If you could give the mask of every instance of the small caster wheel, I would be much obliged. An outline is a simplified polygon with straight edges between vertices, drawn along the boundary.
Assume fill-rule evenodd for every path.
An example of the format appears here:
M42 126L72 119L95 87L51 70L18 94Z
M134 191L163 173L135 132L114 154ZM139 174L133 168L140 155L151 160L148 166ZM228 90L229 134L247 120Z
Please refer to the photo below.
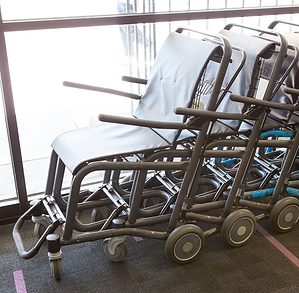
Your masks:
M285 233L292 230L295 226L299 219L299 200L293 197L287 197L283 198L277 202L275 204L272 208L269 215L269 220L271 227L275 232L284 233Z
M125 244L123 243L118 243L117 245L113 245L110 240L112 239L105 239L102 243L102 248L104 253L110 261L115 262L122 262L125 258L127 254L127 248Z
M61 259L58 259L54 260L50 260L50 263L51 273L54 279L58 280L61 279L62 269L62 263Z
M149 198L145 198L142 202L142 208L145 208L150 207L154 205L154 203L153 199Z
M60 248L61 248L60 237L58 234L50 234L45 238L47 239L48 251L48 255L50 263L51 273L53 277L57 280L61 278L62 268L61 257L62 259L62 252Z
M250 240L253 235L255 231L256 224L256 220L254 214L250 211L246 209L239 209L234 211L229 215L227 217L224 221L221 227L221 234L225 243L233 247L239 247L244 245Z
M38 239L41 238L41 237L46 230L47 228L44 224L40 223L35 223L34 226L33 232L35 237Z
M120 184L122 184L130 182L132 179L132 174L129 174L123 177L119 180L120 182Z
M99 221L105 219L107 219L110 215L112 211L112 208L109 206L104 206L102 207L95 208L92 210L91 217L91 221L94 222Z
M184 264L192 262L198 255L202 248L205 240L204 234L202 230L198 226L191 224L186 224L179 227L172 231L166 241L165 246L165 252L168 259L175 262L179 264Z
M142 208L147 208L158 204L164 202L160 199L162 198L155 197L157 198L145 198L142 202Z
M82 215L82 210L78 211L76 211L76 219L79 219L79 221Z

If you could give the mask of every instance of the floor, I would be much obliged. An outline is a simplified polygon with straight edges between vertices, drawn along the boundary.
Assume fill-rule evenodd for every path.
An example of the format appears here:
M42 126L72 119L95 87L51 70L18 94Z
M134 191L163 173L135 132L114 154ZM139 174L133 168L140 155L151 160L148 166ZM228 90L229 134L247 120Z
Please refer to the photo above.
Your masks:
M62 247L63 255L63 273L61 281L56 281L51 277L48 263L46 247L42 247L38 255L29 260L22 260L17 254L11 235L12 225L0 226L0 234L1 240L0 249L1 292L11 293L42 292L137 292L230 292L277 292L282 293L299 292L299 227L286 234L269 234L270 228L264 219L258 226L258 230L251 241L245 246L238 248L227 247L223 242L219 234L207 239L204 248L196 261L186 265L178 265L170 262L164 254L164 241L135 238L131 237L127 239L128 255L123 263L112 263L105 256L100 248L99 242L85 243ZM31 228L29 224L24 231L24 239L28 241L32 237Z

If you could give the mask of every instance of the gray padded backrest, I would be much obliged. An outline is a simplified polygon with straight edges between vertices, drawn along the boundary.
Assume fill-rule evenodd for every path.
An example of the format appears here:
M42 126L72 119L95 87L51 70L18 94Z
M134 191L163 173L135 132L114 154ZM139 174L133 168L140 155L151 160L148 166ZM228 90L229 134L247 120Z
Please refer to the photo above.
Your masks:
M271 57L271 52L275 47L274 42L262 39L254 36L250 36L228 30L222 30L220 33L228 38L233 46L236 46L242 48L246 51L246 60L244 65L241 71L231 87L229 91L234 94L245 96L249 95L253 78L252 75L256 66L260 56L267 58ZM233 102L229 99L231 93L228 93L223 100L217 109L217 111L221 112L242 113L245 104ZM236 50L233 50L232 57L232 62L229 66L227 72L224 82L224 86L228 82L236 70L241 58L240 52ZM234 128L238 127L239 123L238 121L225 121L224 123L229 126Z
M285 85L291 88L295 88L299 89L299 60L291 70L289 74L285 80ZM282 88L280 88L273 98L273 101L281 103L293 104L297 101L297 97L283 92ZM286 39L289 44L299 48L299 33L280 32ZM270 113L279 119L288 120L290 116L290 112L288 111L276 110L272 110ZM294 52L289 49L288 52L288 56L284 60L282 67L281 73L284 73L292 60L293 60Z
M184 118L182 115L175 115L174 110L178 106L185 107L189 106L195 86L199 76L211 54L219 46L210 42L193 38L174 32L169 35L162 46L157 55L153 66L151 76L148 82L146 92L142 97L134 115L137 118L163 121L182 122ZM170 130L154 129L157 132L170 142L172 142L178 132L175 130Z

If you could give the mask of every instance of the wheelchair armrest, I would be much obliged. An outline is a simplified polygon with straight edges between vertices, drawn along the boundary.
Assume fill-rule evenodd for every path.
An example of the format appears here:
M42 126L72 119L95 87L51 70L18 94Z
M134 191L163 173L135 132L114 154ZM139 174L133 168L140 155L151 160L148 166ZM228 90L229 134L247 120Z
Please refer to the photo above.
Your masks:
M186 129L186 125L184 123L168 122L150 120L125 117L110 115L104 114L100 114L98 117L99 120L103 122L107 122L120 124L124 124L138 126L154 128L171 129Z
M138 100L140 99L140 95L138 95L122 91L109 88L95 86L77 83L73 82L65 81L63 83L64 86L76 88L81 89L94 91L112 94L115 95L127 97L133 99Z
M258 99L251 98L243 96L235 95L231 95L230 98L232 101L239 102L246 104L254 105L259 106L270 109L277 109L291 111L295 111L299 109L299 106L295 104L285 104L269 101L262 100Z
M253 120L256 119L252 117L248 117L247 115L235 113L215 112L214 111L202 110L186 108L182 107L179 107L175 109L175 113L178 114L183 115L187 115L201 118L206 119L212 121L219 119L230 120L242 120L249 119Z
M122 81L130 82L140 84L146 84L148 80L146 79L136 77L128 76L122 76Z

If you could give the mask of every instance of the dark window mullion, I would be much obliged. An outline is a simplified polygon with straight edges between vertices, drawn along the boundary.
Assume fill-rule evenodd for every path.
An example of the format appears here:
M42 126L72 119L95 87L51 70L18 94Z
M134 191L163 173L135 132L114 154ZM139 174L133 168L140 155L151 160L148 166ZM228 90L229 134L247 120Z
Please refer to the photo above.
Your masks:
M17 122L13 98L9 68L8 61L7 50L5 41L5 37L3 29L3 24L1 10L0 11L0 51L1 53L0 60L1 82L3 98L5 117L7 129L9 143L13 170L15 181L15 185L18 197L20 203L20 207L22 212L28 209L28 204L26 188L23 165L18 131Z

